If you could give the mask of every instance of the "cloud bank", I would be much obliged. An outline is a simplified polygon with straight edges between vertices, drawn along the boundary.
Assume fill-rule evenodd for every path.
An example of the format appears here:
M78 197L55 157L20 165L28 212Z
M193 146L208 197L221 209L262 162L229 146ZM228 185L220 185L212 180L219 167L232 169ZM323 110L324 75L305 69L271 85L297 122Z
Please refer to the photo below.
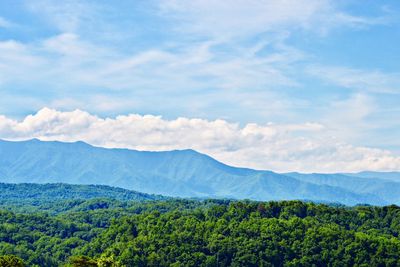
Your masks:
M160 116L131 114L117 116L113 118L102 118L84 111L78 110L67 112L63 112L47 108L43 108L35 114L27 116L21 120L16 120L0 115L0 139L19 140L37 138L42 140L75 141L84 141L93 145L114 148L125 148L156 151L191 148L209 155L225 163L238 166L266 169L283 172L288 171L315 172L351 172L365 170L400 170L400 157L385 150L351 145L331 137L328 128L318 123L288 124L269 124L263 125L252 123L241 125L223 120L209 120L183 117L171 120L164 119Z

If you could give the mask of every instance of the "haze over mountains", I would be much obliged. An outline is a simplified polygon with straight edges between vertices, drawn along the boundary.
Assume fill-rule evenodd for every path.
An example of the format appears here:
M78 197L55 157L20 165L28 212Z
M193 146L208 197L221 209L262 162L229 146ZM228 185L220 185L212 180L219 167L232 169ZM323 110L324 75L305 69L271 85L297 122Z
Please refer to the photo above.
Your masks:
M152 194L161 194L167 196L229 198L263 200L303 199L316 201L337 202L350 205L365 203L377 205L394 204L400 204L400 173L365 172L358 174L307 174L293 173L279 174L273 172L231 167L193 150L179 150L163 152L150 152L122 149L110 149L95 147L82 142L71 143L53 142L44 142L35 139L21 142L0 141L0 182L7 183L46 183L97 184L114 186Z

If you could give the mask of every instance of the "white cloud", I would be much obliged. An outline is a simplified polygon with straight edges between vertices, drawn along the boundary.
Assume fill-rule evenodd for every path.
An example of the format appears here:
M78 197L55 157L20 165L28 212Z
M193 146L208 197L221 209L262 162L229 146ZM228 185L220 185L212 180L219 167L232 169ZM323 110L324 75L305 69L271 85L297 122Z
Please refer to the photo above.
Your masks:
M122 112L125 110L131 110L136 108L139 104L138 102L132 99L125 97L101 95L91 95L90 99L83 99L65 98L57 99L53 101L49 104L50 107L59 109L64 110L79 109L90 109L98 111L96 112L109 113Z
M24 81L38 79L42 76L41 73L43 71L42 67L46 61L46 59L36 55L31 51L30 47L22 43L12 40L5 41L0 41L0 84L8 82L20 81Z
M67 56L72 56L85 57L91 54L91 49L94 48L88 45L81 41L77 35L72 33L64 33L59 35L54 36L48 39L43 41L43 48L49 52L53 52L60 55Z
M143 150L166 150L191 148L208 154L226 163L235 165L280 171L330 172L345 172L365 170L400 170L400 157L384 150L365 147L358 147L338 141L326 134L326 127L316 123L292 124L248 124L242 127L238 124L220 120L211 121L202 119L179 118L172 120L166 120L159 116L130 114L118 116L114 118L101 118L79 110L68 112L62 112L51 109L45 108L33 115L29 115L19 122L0 115L0 137L4 139L21 139L38 138L44 140L74 141L81 140L97 146L127 148Z
M292 23L304 24L318 9L326 3L325 1L283 1L279 2L273 1L242 1L240 0L228 2L211 0L207 1L199 1L201 0L189 1L172 0L161 2L161 9L164 15L172 17L176 19L186 21L183 27L183 29L198 33L209 35L220 38L221 36L232 36L251 35L262 32L273 30L273 28L283 24Z
M35 13L40 15L42 19L46 19L50 25L64 32L74 32L80 29L84 25L90 22L91 24L94 16L97 11L97 5L90 4L85 1L71 0L67 0L60 2L56 2L49 0L36 0L34 1L30 1L25 3L30 10Z
M328 129L331 134L340 139L349 142L356 142L362 140L366 133L368 133L373 130L382 126L378 121L371 123L370 117L374 115L379 109L375 99L367 94L357 93L351 95L347 98L334 101L327 106L326 111L323 117L320 121L326 125L329 125Z
M333 1L323 0L286 0L280 1L236 0L232 1L198 0L189 1L179 0L170 0L166 1L160 1L161 14L169 18L173 18L179 22L179 27L175 30L199 34L221 40L254 35L267 32L271 32L288 31L301 29L325 34L329 29L337 27L358 27L384 23L386 21L384 17L380 18L368 18L355 16L339 11L335 6Z
M0 16L0 28L8 28L13 26L13 23L4 18Z
M393 94L400 94L400 82L399 73L388 74L377 71L368 71L345 67L326 66L316 65L307 68L306 71L310 74L320 78L330 83L362 92L388 93Z

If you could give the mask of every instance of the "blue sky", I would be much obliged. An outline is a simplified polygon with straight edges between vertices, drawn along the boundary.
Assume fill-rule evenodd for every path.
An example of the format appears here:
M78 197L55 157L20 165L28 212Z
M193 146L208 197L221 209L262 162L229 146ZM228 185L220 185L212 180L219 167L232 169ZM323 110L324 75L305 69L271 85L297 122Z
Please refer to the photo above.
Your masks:
M132 114L148 114L159 115L166 120L174 120L179 117L196 118L212 121L219 119L244 127L250 123L261 125L303 125L308 123L322 125L325 131L318 135L336 139L356 147L366 147L386 150L396 156L400 156L400 30L400 1L350 1L306 0L261 1L251 0L219 1L203 0L185 1L177 0L155 1L61 1L35 0L29 1L5 0L0 2L0 113L4 118L19 121L45 107L63 112L79 109L103 118Z

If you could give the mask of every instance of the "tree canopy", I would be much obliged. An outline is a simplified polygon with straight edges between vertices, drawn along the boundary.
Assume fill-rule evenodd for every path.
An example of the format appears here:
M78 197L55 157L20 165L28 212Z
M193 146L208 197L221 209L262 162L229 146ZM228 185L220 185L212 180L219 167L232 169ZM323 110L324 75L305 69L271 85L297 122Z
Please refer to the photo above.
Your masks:
M14 266L101 266L400 266L400 208L396 206L377 207L367 206L348 207L309 203L298 201L264 202L216 200L162 200L146 202L115 201L107 199L81 200L80 205L58 212L49 211L48 204L43 212L25 213L4 210L0 212L0 256L0 266L8 266L6 262L15 262Z

